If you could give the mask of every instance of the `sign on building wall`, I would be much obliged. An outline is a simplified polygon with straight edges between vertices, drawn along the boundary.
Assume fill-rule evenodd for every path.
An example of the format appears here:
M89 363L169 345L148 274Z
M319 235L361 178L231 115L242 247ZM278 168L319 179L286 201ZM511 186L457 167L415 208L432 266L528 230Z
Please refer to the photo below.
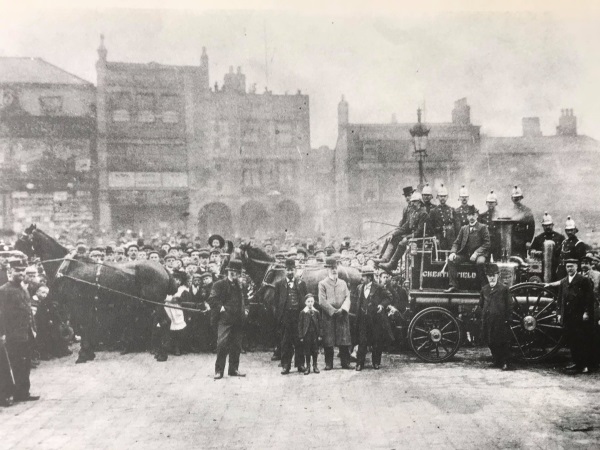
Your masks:
M188 186L188 178L187 173L183 172L109 172L109 188L144 188L148 189L165 188L184 188Z

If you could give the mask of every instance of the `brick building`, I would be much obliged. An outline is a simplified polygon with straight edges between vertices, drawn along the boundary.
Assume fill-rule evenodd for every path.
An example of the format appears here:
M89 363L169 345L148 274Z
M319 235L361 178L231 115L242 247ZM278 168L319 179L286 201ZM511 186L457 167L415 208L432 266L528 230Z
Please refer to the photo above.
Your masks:
M208 56L204 48L198 66L168 66L155 63L137 64L107 61L107 49L102 42L98 52L98 154L100 174L100 222L103 229L128 229L148 231L162 229L181 230L202 235L218 232L227 235L269 234L277 230L299 229L306 209L303 193L303 155L310 150L309 101L307 95L275 95L268 91L258 95L254 87L247 91L245 76L239 68L226 74L222 85L209 86Z
M415 123L398 123L394 120L388 124L358 124L349 122L349 106L343 97L338 106L338 138L335 149L334 166L336 187L334 200L335 208L330 215L329 226L339 234L374 238L390 230L389 226L373 223L378 222L397 224L405 204L402 194L402 187L411 185L416 187L419 181L418 163L415 157L412 138L409 131ZM479 153L480 139L479 126L472 125L470 119L470 108L464 98L455 102L451 122L425 124L430 130L424 169L427 182L435 188L444 183L450 192L450 197L457 196L461 184L469 185L474 177L470 162Z
M82 234L93 226L97 212L97 196L95 97L95 88L93 84L77 77L39 58L11 57L0 57L0 228L19 231L33 222L53 234Z
M531 207L536 217L537 225L541 232L541 218L546 210L551 214L556 224L556 229L561 229L568 215L572 215L582 233L593 233L588 237L580 236L591 244L599 240L597 226L600 221L600 207L597 203L596 194L600 189L597 173L597 169L600 165L600 143L591 137L577 134L577 120L571 109L563 109L559 117L555 135L547 136L542 135L539 117L523 118L523 136L505 137L481 137L481 154L474 168L480 175L474 184L474 191L483 192L493 188L498 194L500 211L511 204L510 195L513 185L519 185L524 191L524 203ZM478 206L483 207L484 197L480 196Z

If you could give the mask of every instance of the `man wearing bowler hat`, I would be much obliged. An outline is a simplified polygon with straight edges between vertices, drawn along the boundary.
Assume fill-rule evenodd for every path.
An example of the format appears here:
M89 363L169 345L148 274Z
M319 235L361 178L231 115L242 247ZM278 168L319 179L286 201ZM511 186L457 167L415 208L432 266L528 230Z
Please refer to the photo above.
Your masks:
M275 292L274 299L276 307L276 319L281 338L281 357L282 375L290 374L292 355L295 355L295 367L297 367L299 372L305 372L304 361L304 357L301 344L298 335L298 325L299 315L304 306L304 298L307 293L307 288L305 282L295 277L296 263L294 259L287 259L285 263L286 277L275 283Z
M462 226L452 247L448 259L449 264L448 267L450 286L446 291L448 293L458 291L458 265L469 261L476 264L477 272L477 276L483 287L487 283L484 279L484 265L489 254L490 244L490 239L488 227L478 222L478 212L474 205L467 205L466 210L468 221L466 225Z
M231 259L226 267L227 277L214 283L210 295L209 304L219 313L218 320L217 356L215 366L215 380L223 377L227 356L229 356L229 367L228 372L229 376L246 377L243 373L239 372L239 360L242 346L244 322L248 314L246 307L246 292L239 279L242 271L242 264L240 260Z
M594 308L594 295L592 281L577 272L579 260L573 258L569 258L564 261L567 276L558 281L544 285L559 287L558 306L559 322L562 321L567 345L571 352L573 363L567 366L565 369L587 374L594 361L593 328Z
M383 348L393 341L394 337L387 313L388 308L391 304L391 294L381 285L374 281L375 271L366 266L361 269L361 284L357 288L358 303L356 324L358 345L356 371L361 371L364 366L368 347L372 347L372 366L376 371L380 367Z
M325 266L328 270L328 276L318 284L319 300L319 304L322 310L322 334L325 357L326 370L331 370L333 367L334 346L338 346L340 355L342 368L347 369L351 369L349 348L351 344L351 336L349 318L349 312L351 304L349 290L345 281L338 278L337 265L337 261L330 257L326 259Z
M510 369L509 363L511 335L509 326L512 312L512 301L508 287L499 281L499 267L495 264L488 264L485 269L488 282L481 290L479 306L482 311L482 331L483 339L489 347L492 354L493 362L494 366L506 371Z
M20 260L15 258L9 261L9 282L0 287L0 406L11 406L13 401L34 401L40 398L30 394L30 376L32 348L36 333L35 324L31 308L31 299L22 284L26 267Z

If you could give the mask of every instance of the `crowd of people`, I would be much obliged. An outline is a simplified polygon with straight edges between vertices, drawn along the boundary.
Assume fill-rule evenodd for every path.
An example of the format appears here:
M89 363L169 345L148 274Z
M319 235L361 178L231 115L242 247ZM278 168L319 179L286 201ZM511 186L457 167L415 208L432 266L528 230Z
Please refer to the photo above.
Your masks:
M332 370L334 362L334 347L338 347L342 367L363 371L369 350L373 369L379 369L383 352L398 342L397 323L408 306L409 295L400 274L402 256L411 242L434 236L441 250L448 250L449 294L459 290L456 274L458 263L476 264L482 287L480 307L483 319L483 340L490 346L495 366L510 370L510 335L508 327L512 307L508 289L499 279L497 262L508 256L500 244L496 195L491 191L486 200L487 210L481 214L469 201L469 193L463 185L459 193L459 207L447 206L448 193L443 184L437 193L438 205L433 202L433 191L427 184L419 192L410 187L403 189L407 204L399 224L380 248L379 243L354 241L348 236L339 242L326 242L323 236L301 239L290 234L257 242L251 237L245 243L262 249L285 269L286 277L276 282L273 305L266 314L269 326L259 325L261 334L268 335L267 346L277 347L273 359L281 361L282 375L290 374L292 365L305 374L320 373L317 361L320 347L324 350L325 370ZM176 356L189 352L216 352L215 379L221 379L229 356L229 376L245 376L239 370L240 355L253 339L248 325L249 301L258 287L244 272L235 252L242 240L230 241L217 234L210 236L208 242L180 233L163 236L157 234L146 240L128 231L106 245L89 246L83 241L68 246L72 252L68 258L87 260L100 264L150 260L163 265L177 282L176 292L166 297L164 306L152 309L137 309L134 302L115 301L100 305L96 308L97 340L102 349L126 352L151 350L158 362L168 361L168 354ZM77 339L79 324L72 322L68 313L52 295L41 262L15 257L0 261L0 344L0 402L6 406L13 400L36 400L29 392L29 370L40 360L72 354L68 346ZM552 217L546 212L542 219L543 234L536 236L534 214L522 203L523 193L516 185L512 193L514 209L509 217L514 223L510 255L523 258L540 256L544 251L544 240L554 241L552 282L546 286L558 289L563 308L565 331L574 362L569 368L586 374L596 364L595 351L599 323L600 275L596 266L600 261L576 235L578 231L570 216L565 223L566 237L554 231ZM301 272L311 266L324 266L328 273L319 281L317 295L308 291ZM350 287L338 275L339 267L353 267L360 271L361 281L351 302Z

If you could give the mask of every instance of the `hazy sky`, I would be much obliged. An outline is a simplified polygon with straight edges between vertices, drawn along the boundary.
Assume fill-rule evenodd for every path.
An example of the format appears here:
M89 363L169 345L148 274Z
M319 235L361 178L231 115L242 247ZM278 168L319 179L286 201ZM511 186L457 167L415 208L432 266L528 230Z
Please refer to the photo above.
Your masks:
M94 83L99 33L105 33L109 60L115 61L194 65L199 64L202 45L208 48L211 85L216 81L221 85L229 66L242 66L249 86L255 82L262 93L266 84L265 59L268 63L268 87L275 93L294 93L299 89L311 96L311 146L334 145L337 135L337 103L343 93L350 104L350 121L355 122L388 122L394 112L400 122L416 121L416 107L424 105L428 121L449 121L454 101L466 96L471 107L473 122L482 126L482 133L498 136L520 135L522 116L540 116L543 134L554 134L561 108L573 108L579 120L579 132L600 139L600 49L600 28L597 15L579 14L564 17L556 13L430 13L417 15L347 12L342 15L330 9L327 13L283 11L79 10L60 9L40 12L16 11L0 15L0 56L25 56L40 57Z

